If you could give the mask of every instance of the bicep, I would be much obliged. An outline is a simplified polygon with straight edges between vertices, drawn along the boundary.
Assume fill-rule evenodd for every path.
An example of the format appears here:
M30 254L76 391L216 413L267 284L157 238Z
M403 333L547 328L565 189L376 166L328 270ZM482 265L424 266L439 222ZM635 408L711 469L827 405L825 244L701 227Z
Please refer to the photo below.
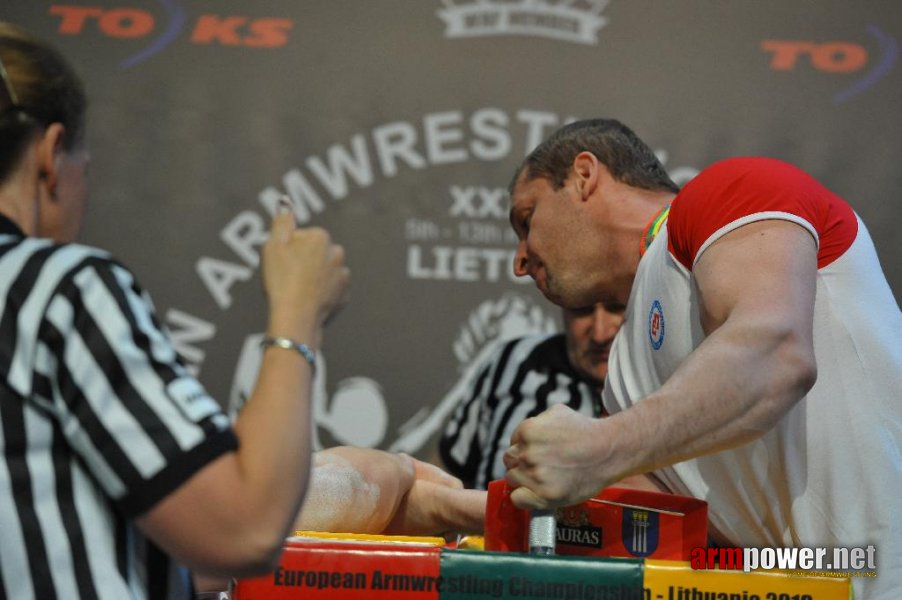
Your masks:
M725 235L704 251L694 266L693 273L699 299L701 324L707 336L730 320L772 325L780 329L788 327L805 337L810 342L816 283L817 261L817 245L811 234L801 226L789 221L777 220L764 220L743 226Z

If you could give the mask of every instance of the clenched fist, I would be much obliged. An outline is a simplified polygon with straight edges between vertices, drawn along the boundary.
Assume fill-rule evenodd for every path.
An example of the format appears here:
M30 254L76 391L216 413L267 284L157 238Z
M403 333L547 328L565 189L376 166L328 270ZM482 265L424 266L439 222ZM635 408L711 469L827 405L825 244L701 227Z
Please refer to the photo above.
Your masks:
M320 228L297 228L291 209L283 208L274 217L269 239L262 250L263 262L262 275L264 288L270 305L271 329L293 338L306 326L320 327L346 302L350 273L344 263L345 255L343 247L332 242L328 232Z
M542 509L573 505L594 496L614 479L605 469L607 453L604 437L600 431L600 420L584 416L564 405L556 405L538 416L524 420L513 433L510 446L502 458L508 470L506 480L514 490L510 496L514 504L523 509Z

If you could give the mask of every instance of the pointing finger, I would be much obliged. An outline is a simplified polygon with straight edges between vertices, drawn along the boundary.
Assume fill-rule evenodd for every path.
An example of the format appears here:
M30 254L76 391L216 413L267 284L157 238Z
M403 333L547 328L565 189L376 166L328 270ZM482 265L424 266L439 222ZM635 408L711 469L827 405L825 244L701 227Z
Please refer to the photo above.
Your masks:
M288 241L296 227L295 217L290 202L286 196L282 196L278 202L275 216L273 218L271 229L271 236L276 240L283 242Z

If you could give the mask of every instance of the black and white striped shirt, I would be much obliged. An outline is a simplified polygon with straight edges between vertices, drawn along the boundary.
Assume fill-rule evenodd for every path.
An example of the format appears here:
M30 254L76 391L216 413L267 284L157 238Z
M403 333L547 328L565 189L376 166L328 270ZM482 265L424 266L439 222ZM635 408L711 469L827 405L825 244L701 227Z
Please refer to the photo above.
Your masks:
M121 600L131 598L185 598L192 589L186 573L143 537L132 521L215 458L237 446L226 415L184 367L156 319L150 300L137 284L130 272L102 251L76 244L58 245L46 240L25 237L13 223L0 215L0 464L0 597L15 600L69 598Z
M478 371L445 428L439 443L439 452L446 468L468 487L485 489L490 481L503 478L506 471L502 459L513 432L521 421L538 414L555 404L565 404L584 415L601 416L600 388L580 378L567 359L565 334L521 337L501 344Z

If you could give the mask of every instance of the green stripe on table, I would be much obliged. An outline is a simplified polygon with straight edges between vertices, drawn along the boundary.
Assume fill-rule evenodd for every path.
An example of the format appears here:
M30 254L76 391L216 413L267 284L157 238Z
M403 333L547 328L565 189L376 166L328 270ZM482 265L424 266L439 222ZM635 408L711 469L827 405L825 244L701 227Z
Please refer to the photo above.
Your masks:
M572 600L642 600L643 561L636 559L568 557L456 550L441 552L440 562L439 599L444 600L472 600L506 598Z

